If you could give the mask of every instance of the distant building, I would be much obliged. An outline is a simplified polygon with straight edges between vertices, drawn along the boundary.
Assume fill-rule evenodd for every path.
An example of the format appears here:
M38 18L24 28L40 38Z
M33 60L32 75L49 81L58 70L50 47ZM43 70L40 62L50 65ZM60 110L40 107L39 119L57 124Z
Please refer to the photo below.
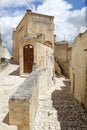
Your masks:
M11 56L7 48L2 45L2 41L1 32L0 35L0 62L2 58L5 59L10 59L11 57Z
M75 38L74 43L72 47L72 51L71 64L70 74L71 84L71 90L74 95L74 97L79 101L77 102L82 103L87 109L87 31L83 32L85 33L81 33Z
M72 48L69 43L65 41L60 41L62 42L56 42L54 47L54 51L55 59L58 63L62 70L64 75L68 77L70 76L70 68L71 54Z
M29 73L31 73L33 69L38 68L42 66L42 67L47 65L52 67L52 72L53 74L54 66L54 60L53 56L54 52L54 21L53 23L54 18L55 17L36 13L35 13L28 9L25 15L18 25L14 31L13 36L13 57L14 61L19 63L20 65L20 73L21 75Z

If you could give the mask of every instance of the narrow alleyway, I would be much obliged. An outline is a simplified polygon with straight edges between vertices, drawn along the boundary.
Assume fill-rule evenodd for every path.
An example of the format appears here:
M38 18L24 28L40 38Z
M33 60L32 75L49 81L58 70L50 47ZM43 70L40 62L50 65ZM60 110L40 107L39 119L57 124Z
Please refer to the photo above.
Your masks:
M64 82L65 86L60 86L61 88L61 90L57 90L53 91L52 95L51 96L53 102L53 106L57 111L57 118L60 123L61 129L62 130L87 130L87 112L83 107L82 105L78 103L70 92L70 82L65 80L66 81L62 81Z
M47 91L43 98L44 99L39 100L38 106L38 110L37 111L35 120L33 130L87 130L87 111L78 103L70 92L70 84L69 80L68 80L64 78L56 78L55 85L50 88L48 92Z
M55 85L51 86L50 85L49 91L46 92L42 98L38 101L38 106L34 123L32 130L87 130L87 111L79 104L78 103L70 92L70 84L69 80L68 80L63 77L61 78L55 78ZM10 97L16 90L19 86L24 80L26 78L21 78L19 75L18 71L18 67L17 65L13 65L11 64L6 70L0 73L0 130L17 130L17 127L15 126L9 125L8 118L8 111L9 113L8 105L8 101Z

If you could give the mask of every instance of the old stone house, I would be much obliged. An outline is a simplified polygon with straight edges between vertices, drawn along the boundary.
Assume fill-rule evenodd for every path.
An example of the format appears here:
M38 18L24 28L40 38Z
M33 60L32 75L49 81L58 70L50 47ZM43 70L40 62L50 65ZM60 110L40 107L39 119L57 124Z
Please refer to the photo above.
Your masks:
M83 32L85 33L81 33L75 38L74 43L72 49L71 65L70 73L71 85L71 90L74 95L74 97L79 101L77 102L82 103L87 109L87 31Z
M13 55L14 61L18 62L20 66L20 75L21 75L25 76L27 73L27 77L23 84L19 86L19 87L17 90L10 99L9 102L9 120L10 124L15 125L17 126L18 130L31 130L33 126L35 116L38 104L38 99L44 99L44 95L52 86L54 82L54 25L53 21L54 17L35 13L30 10L27 10L26 14L18 25L13 35Z
M67 42L66 41L62 41L60 42L56 42L54 48L54 53L55 59L61 68L64 75L68 77L70 76L70 67L71 55L72 49L71 45Z
M20 65L20 74L23 75L33 72L31 71L42 66L51 66L51 68L52 68L50 73L53 73L54 69L54 21L53 23L54 18L55 17L36 13L35 13L30 10L27 10L25 15L16 28L13 33L13 57L14 61L19 63Z

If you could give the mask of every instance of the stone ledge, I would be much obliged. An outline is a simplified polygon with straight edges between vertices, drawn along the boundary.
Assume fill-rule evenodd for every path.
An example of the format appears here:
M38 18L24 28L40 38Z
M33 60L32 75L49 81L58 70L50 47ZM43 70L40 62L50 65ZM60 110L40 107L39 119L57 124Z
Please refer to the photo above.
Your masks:
M31 102L38 102L33 100L37 100L37 85L36 87L37 83L37 74L33 73L35 74L30 74L30 75L17 90L12 96L9 101L9 118L10 124L15 125L19 125L17 126L22 125L30 125L31 122L28 120L31 120L32 117L30 117L30 113L32 115L30 107L31 107ZM32 108L34 107L33 105ZM34 112L33 110L32 112ZM36 106L35 107L36 109Z
M38 103L39 94L37 93L41 93L41 89L40 91L38 90L43 88L41 87L47 87L47 79L46 82L42 83L44 79L43 79L47 73L45 70L47 70L47 67L41 67L43 68L38 68L37 70L32 72L19 87L17 90L12 96L9 101L9 120L10 124L15 125L19 126L18 127L18 130L29 130L33 127L32 126L34 119L37 107L37 101ZM42 72L44 72L44 76L43 74ZM39 77L40 79L40 80L39 82ZM40 82L41 81L42 78L42 82Z
M20 84L20 86L14 94L15 95L12 95L11 99L28 99L29 100L31 98L33 90L34 89L37 82L37 74L33 73L35 74L30 74L30 76L28 76L24 82L23 82L21 86Z

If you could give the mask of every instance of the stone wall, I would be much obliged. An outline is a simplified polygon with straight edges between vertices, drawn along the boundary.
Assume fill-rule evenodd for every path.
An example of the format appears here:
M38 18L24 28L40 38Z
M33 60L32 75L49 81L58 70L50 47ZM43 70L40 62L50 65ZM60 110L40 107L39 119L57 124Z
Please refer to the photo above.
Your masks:
M29 42L34 48L34 70L38 68L48 66L49 70L49 74L51 75L51 80L54 76L54 52L53 48L51 48L45 45L35 41L31 41L33 42ZM24 75L23 70L24 70L23 65L23 46L26 44L22 45L21 44L20 51L20 74L21 76Z
M52 48L50 48L42 44L38 43L36 44L37 48L37 50L36 48L37 52L36 56L37 54L36 64L37 68L44 67L44 66L48 66L49 72L48 72L50 76L50 80L49 84L51 82L53 77L54 77L54 57L53 53L54 53Z
M14 30L13 37L13 57L16 62L19 62L19 48L20 48L22 44L28 44L32 43L32 39L33 41L36 40L35 44L36 42L40 42L40 43L44 44L45 41L50 41L52 47L54 47L54 25L53 20L54 18L55 17L46 15L35 13L29 10L28 9L25 15L18 25L16 29ZM26 40L29 39L29 41Z
M87 31L82 34L79 34L76 38L74 42L76 43L73 44L72 51L71 66L70 72L71 86L71 90L74 95L74 96L78 101L80 103L84 104L85 107L87 107L87 99L86 101L87 97L87 86L86 84L87 76L86 72L87 74L86 68L87 70L87 50L86 52L87 46Z
M62 72L66 77L70 77L70 66L71 54L71 50L73 49L70 48L68 43L64 41L59 42L55 43L54 49L54 53L55 59L58 64L60 67Z
M16 28L15 30L14 28L13 37L13 58L15 62L19 63L19 51L20 43L21 45L23 41L22 38L23 37L27 35L27 16L25 15Z
M55 58L59 61L66 61L68 57L68 43L64 42L63 43L61 42L57 43L56 42L54 48L54 52Z
M49 88L50 87L48 82L49 82L50 75L48 75L48 71L47 67L43 67L45 68L40 68L35 71L32 72L24 82L20 87L19 85L19 87L15 94L13 94L9 101L9 120L11 125L16 125L18 126L18 130L31 130L32 128L32 127L34 120L35 115L37 108L38 102L38 98L42 99L44 95L43 95Z
M50 16L42 14L35 13L31 11L32 12L28 11L27 13L28 19L28 35L33 36L38 36L38 37L42 36L42 43L45 41L50 41L52 44L53 47L54 41L54 29L53 16Z

